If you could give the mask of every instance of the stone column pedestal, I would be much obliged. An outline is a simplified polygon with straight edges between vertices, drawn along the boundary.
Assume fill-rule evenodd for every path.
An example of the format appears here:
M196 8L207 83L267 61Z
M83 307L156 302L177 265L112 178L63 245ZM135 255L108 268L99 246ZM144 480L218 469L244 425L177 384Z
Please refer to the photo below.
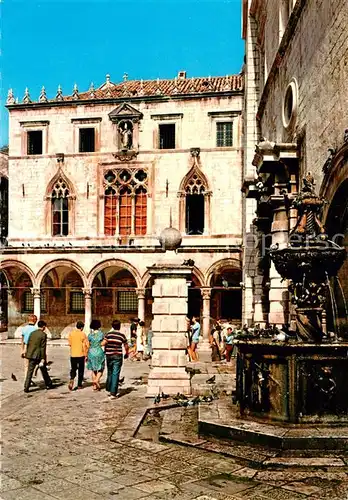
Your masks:
M149 267L149 271L154 280L154 284L152 288L153 301L153 320L152 324L153 336L152 342L153 352L151 368L148 379L147 396L152 397L163 391L165 394L174 395L178 393L191 394L190 376L185 369L187 360L186 355L187 340L186 335L186 324L188 293L187 281L191 275L191 269L186 266L166 264Z
M85 300L85 321L84 332L88 334L90 331L90 325L92 318L92 290L88 288L83 288L82 290L84 294Z
M140 288L136 290L136 291L138 299L138 317L141 321L145 321L145 290L146 289Z
M36 288L31 288L31 292L33 295L33 313L37 318L38 322L40 320L41 312L41 296L40 289Z
M202 339L198 345L199 361L206 362L211 361L211 346L209 341L210 329L210 306L211 288L206 287L202 287L201 292L203 300L202 325Z

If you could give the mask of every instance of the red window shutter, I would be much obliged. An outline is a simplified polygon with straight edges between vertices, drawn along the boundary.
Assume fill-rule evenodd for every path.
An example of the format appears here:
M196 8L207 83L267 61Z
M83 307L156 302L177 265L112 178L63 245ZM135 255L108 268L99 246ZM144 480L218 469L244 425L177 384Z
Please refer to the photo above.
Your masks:
M136 191L135 202L135 235L145 235L147 230L147 194L145 188L140 188Z
M109 194L105 194L104 219L104 234L107 236L111 236L115 235L116 229L116 202L117 198L114 192Z
M119 235L127 235L131 234L132 220L132 199L130 195L130 191L128 188L124 188L120 191L119 204Z

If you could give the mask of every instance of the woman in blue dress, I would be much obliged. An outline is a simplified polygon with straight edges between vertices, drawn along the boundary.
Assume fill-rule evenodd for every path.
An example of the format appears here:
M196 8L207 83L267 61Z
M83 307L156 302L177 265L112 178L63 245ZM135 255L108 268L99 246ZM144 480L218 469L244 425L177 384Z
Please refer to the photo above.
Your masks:
M87 369L92 370L92 376L93 390L100 390L100 380L103 374L105 366L105 356L103 348L105 344L104 335L100 328L102 323L98 320L92 320L90 326L91 330L89 336L88 334L89 348L87 358Z

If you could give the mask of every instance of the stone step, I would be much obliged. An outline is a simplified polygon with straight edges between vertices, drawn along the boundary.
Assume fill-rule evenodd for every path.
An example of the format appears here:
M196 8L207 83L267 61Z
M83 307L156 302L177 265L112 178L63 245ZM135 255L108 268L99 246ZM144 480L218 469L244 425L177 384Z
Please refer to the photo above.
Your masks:
M348 426L343 424L339 426L325 425L295 425L257 421L246 418L241 418L237 410L238 407L226 398L224 400L218 399L210 403L200 403L198 411L198 432L203 436L213 436L253 444L275 448L280 450L293 449L303 449L348 450Z

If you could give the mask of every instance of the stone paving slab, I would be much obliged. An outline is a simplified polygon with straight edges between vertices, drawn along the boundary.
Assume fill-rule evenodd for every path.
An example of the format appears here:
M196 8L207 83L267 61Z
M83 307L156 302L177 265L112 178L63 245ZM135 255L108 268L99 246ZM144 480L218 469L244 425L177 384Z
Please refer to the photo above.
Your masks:
M273 451L219 440L205 441L194 446L179 446L168 443L140 440L134 433L149 409L164 414L169 404L159 407L146 400L144 384L132 385L132 381L146 376L148 369L146 363L125 363L122 370L126 378L125 386L131 390L115 401L108 401L105 391L94 392L88 383L83 390L72 393L66 389L69 373L68 349L55 347L50 352L53 375L65 384L50 393L40 390L31 392L28 397L23 396L20 376L23 365L18 355L18 346L2 346L3 354L2 369L6 394L3 405L2 434L3 443L1 461L3 478L0 498L7 500L81 500L121 500L144 499L183 500L237 500L242 498L256 500L295 500L307 498L313 500L346 500L348 467L343 460L344 456L318 456L313 458L339 458L343 466L331 461L332 466L317 466L283 465L278 462L265 466L266 461L276 457ZM193 436L192 413L181 412L181 434L185 434L185 426L190 427ZM17 382L11 381L11 371L19 377ZM220 408L222 412L228 407L221 402ZM291 457L288 453L284 458L302 458L299 456ZM226 449L233 452L234 456L227 454Z

